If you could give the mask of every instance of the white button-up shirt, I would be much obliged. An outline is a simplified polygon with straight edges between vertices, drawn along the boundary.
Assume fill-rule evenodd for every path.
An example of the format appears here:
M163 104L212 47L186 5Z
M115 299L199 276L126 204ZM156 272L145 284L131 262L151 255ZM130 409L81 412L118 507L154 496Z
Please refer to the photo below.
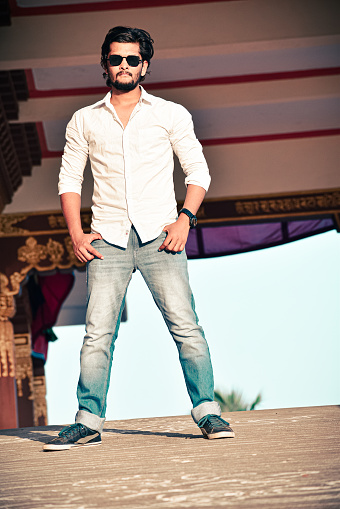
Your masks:
M66 141L59 178L59 194L70 192L81 194L84 169L89 156L94 180L91 230L95 233L100 233L107 242L126 248L132 223L144 243L156 238L167 224L175 223L177 216L177 209L174 190L173 175L174 165L173 150L178 157L185 175L185 184L195 184L207 190L210 183L209 171L203 154L201 145L195 136L191 116L183 106L162 99L149 94L141 87L141 97L124 129L110 101L111 91L100 101L92 105L81 109L74 114L66 129Z

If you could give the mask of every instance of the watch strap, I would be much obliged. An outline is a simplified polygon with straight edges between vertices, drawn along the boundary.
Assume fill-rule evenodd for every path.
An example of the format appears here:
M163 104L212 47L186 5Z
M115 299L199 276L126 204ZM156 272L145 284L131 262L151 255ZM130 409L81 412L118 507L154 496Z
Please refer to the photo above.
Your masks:
M183 213L189 217L189 223L191 228L195 228L197 224L197 217L191 212L187 209L186 208L182 208L179 212L178 216L179 215L182 213Z

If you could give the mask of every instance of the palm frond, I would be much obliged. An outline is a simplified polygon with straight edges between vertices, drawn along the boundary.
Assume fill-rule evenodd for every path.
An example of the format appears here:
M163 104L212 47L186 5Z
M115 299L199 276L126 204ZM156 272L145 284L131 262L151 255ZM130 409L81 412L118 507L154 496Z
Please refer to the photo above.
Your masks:
M255 400L251 405L246 403L243 398L242 392L234 390L228 393L217 390L214 391L214 400L218 402L221 408L222 412L244 411L249 410L254 410L257 405L261 402L262 398L261 394L259 393Z

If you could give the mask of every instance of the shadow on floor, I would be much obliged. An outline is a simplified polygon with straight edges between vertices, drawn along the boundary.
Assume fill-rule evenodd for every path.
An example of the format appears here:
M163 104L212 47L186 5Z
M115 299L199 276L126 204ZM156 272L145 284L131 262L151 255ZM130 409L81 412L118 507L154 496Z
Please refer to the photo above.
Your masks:
M204 438L202 434L198 434L196 435L184 433L162 432L147 431L139 430L125 430L117 429L111 428L113 429L104 429L104 433L128 434L132 434L152 436L159 436L179 438L192 439Z
M46 443L59 433L64 426L60 425L56 425L54 426L27 428L17 428L4 430L0 430L0 436L17 437L23 439L45 443ZM168 437L186 439L197 439L204 438L202 434L175 433L173 432L162 432L138 430L118 429L113 428L109 429L104 429L103 433L104 435L110 433L114 434L127 435L161 436Z

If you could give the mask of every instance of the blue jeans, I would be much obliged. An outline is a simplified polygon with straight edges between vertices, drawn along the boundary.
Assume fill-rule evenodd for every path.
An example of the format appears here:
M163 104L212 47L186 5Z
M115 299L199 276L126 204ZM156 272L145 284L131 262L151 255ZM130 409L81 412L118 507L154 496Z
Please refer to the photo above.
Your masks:
M125 303L126 292L134 270L139 270L150 290L156 304L160 310L177 347L187 389L193 405L192 416L196 423L207 414L220 414L220 407L214 400L214 385L212 368L208 346L202 329L198 324L198 318L196 314L194 300L189 284L186 256L185 252L174 254L158 250L166 235L165 231L155 240L142 244L134 228L131 228L127 249L110 244L103 240L95 240L92 244L104 257L103 261L96 258L89 262L87 268L87 285L88 293L86 323L86 333L81 351L80 374L77 391L79 410L76 416L76 421L101 432L105 421L106 403L109 386L113 352L120 324L121 316Z

